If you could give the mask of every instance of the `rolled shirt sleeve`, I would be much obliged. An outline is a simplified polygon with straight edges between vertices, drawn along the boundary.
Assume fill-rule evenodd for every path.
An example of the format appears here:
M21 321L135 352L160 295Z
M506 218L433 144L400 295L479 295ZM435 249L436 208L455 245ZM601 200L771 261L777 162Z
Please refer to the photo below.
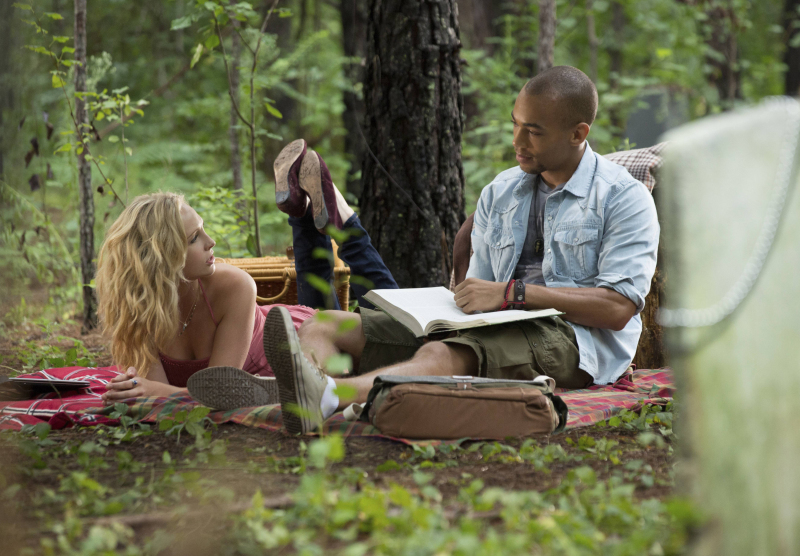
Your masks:
M614 290L632 301L636 306L636 314L643 310L655 270L660 230L655 205L651 195L642 184L634 180L626 181L615 186L617 190L610 193L605 206L605 224L598 261L598 273L594 281L594 286Z

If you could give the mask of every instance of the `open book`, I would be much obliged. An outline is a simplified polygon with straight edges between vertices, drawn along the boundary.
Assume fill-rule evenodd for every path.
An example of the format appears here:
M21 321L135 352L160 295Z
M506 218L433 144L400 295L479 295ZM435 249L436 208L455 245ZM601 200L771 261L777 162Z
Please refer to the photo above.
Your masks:
M536 311L509 310L467 315L455 304L453 292L443 287L433 287L429 288L389 289L372 290L363 297L403 324L419 338L437 332L443 332L531 319L564 314L554 309L548 309Z

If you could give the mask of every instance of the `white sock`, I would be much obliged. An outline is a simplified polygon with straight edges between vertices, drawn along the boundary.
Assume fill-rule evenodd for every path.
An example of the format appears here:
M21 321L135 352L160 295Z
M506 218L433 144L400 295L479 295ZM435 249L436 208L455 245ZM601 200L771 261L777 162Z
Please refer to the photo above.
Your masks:
M323 419L327 419L337 411L339 404L339 397L333 392L336 387L336 384L333 378L329 376L326 376L328 384L323 392L320 405Z
M343 225L354 214L354 210L350 207L337 187L333 184L334 189L336 197L337 207Z

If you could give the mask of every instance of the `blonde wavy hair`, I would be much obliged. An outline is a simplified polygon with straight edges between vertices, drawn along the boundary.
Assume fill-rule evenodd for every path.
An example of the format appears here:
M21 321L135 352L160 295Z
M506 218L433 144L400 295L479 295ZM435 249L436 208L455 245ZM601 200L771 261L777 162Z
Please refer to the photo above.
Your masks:
M96 286L98 301L98 313L103 331L111 340L111 353L116 364L122 369L134 366L140 376L145 376L161 351L174 339L179 326L178 287L184 277L183 272L188 244L179 208L185 202L182 195L160 192L141 196L134 199L111 226L99 253Z

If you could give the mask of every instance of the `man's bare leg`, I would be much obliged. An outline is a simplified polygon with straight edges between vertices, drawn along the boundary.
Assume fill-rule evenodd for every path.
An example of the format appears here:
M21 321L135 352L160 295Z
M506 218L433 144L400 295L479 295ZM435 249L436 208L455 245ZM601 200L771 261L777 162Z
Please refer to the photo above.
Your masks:
M307 358L321 369L327 371L327 362L331 356L342 353L349 354L352 359L354 373L357 371L366 341L363 330L360 314L344 311L331 311L321 311L301 324L298 334L302 349Z
M434 341L423 345L410 360L351 378L333 378L337 386L348 386L356 389L355 398L344 399L340 397L339 410L343 409L352 403L364 403L376 377L380 375L423 376L450 376L477 375L479 370L478 366L479 360L473 349L467 346L456 344L449 344L438 341Z

